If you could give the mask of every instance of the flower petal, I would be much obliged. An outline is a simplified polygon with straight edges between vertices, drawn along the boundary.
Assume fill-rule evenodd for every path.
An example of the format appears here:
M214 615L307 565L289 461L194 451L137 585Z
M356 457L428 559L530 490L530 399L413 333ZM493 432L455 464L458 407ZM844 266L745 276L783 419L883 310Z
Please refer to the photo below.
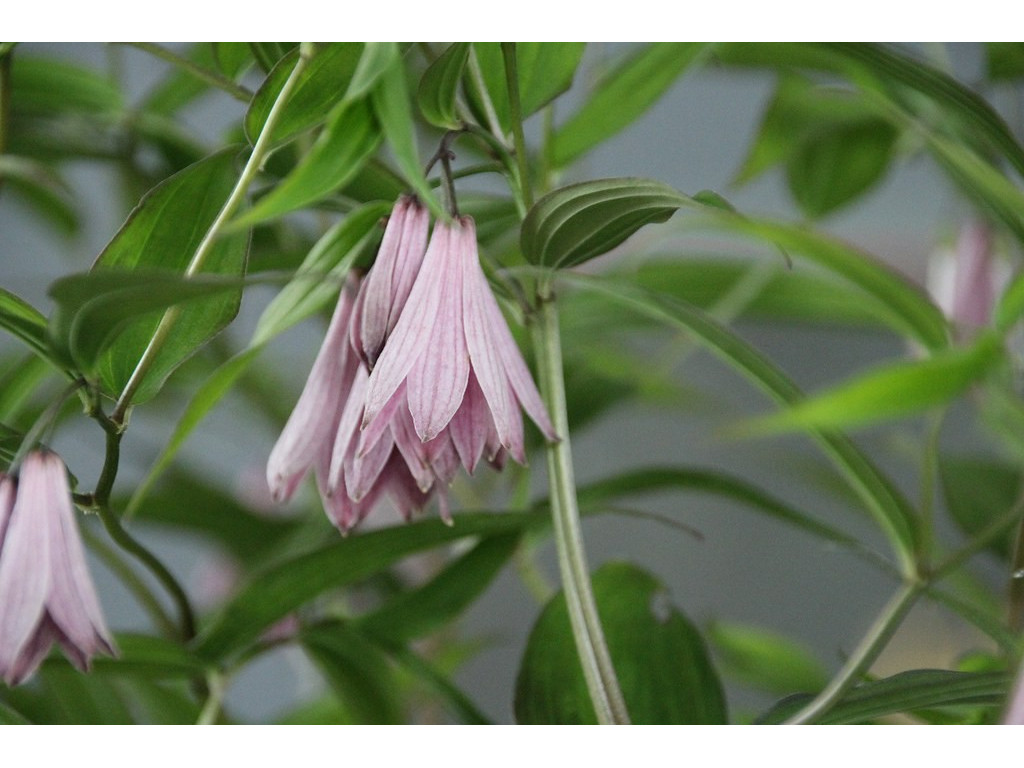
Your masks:
M471 371L462 404L449 424L449 431L460 459L467 472L472 474L484 451L488 436L494 429L490 411L475 375Z

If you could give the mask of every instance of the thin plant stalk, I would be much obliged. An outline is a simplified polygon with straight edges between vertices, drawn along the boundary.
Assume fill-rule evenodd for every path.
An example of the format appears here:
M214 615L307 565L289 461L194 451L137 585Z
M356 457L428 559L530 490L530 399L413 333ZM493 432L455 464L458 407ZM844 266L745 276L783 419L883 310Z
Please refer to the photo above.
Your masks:
M572 630L588 691L600 724L628 724L630 720L599 619L582 537L569 433L558 315L554 296L544 287L540 300L538 321L535 328L540 389L560 441L546 445L551 505L560 572Z

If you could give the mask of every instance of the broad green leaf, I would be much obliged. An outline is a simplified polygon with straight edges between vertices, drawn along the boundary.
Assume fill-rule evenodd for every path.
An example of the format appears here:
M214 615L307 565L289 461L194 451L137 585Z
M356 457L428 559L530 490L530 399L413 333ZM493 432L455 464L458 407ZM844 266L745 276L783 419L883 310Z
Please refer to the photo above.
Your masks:
M988 79L995 81L1016 80L1024 76L1024 43L1016 42L984 42L986 57L986 72Z
M585 48L585 43L566 42L562 43L517 42L515 45L521 107L524 119L570 88ZM477 42L472 45L490 109L481 106L481 95L475 87L470 92L485 125L507 134L511 132L510 109L504 58L500 44L495 42ZM491 112L499 124L494 127L488 117Z
M70 189L59 174L47 165L31 159L10 154L0 155L0 186L15 191L38 213L65 235L75 234L79 227L79 216Z
M785 410L749 421L739 430L748 434L765 434L805 429L828 429L853 427L913 414L934 406L946 405L982 376L1000 359L1001 348L991 337L987 336L970 348L945 350L925 360L888 365L858 376L847 382L796 404Z
M215 42L207 44L211 51L212 58L220 72L231 79L239 77L254 61L254 56L249 44L242 42Z
M275 66L287 55L295 50L299 43L292 42L249 42L248 45L254 59L264 72L271 73Z
M661 182L637 178L617 178L583 182L558 189L537 201L524 220L521 233L521 249L530 263L554 268L574 266L607 252L621 243L646 224L667 221L681 206L698 204Z
M377 646L341 622L329 622L302 630L300 638L304 649L324 673L341 707L342 722L353 724L401 724L405 721L398 696L400 692L390 660Z
M365 101L350 103L345 101L333 110L325 127L310 150L289 175L233 222L235 227L252 225L313 204L345 185L374 153L380 141L374 115Z
M554 167L565 166L631 124L660 98L686 69L700 60L710 47L705 43L651 43L636 51L609 71L594 88L585 104L554 133L552 153Z
M115 84L102 75L90 69L56 59L32 56L19 53L13 57L11 68L10 110L14 116L37 115L56 115L66 113L80 113L105 116L118 113L123 107L121 94Z
M12 707L0 701L0 724L5 725L30 725L31 721L17 711Z
M0 422L15 423L16 419L24 412L26 404L30 403L33 395L37 393L45 380L54 373L54 363L32 354L15 358L8 357L0 360L0 410Z
M432 189L425 179L419 157L417 139L406 78L406 70L399 59L382 76L372 95L372 104L387 143L403 178L437 217L445 217L444 213Z
M182 67L173 67L168 73L147 95L140 106L139 112L169 116L173 116L180 110L192 103L211 89L211 85L193 72ZM216 66L213 48L210 43L193 43L180 54L198 67L213 71Z
M399 48L394 42L366 42L359 63L345 94L345 101L353 102L369 95L381 78L392 68L401 65Z
M608 563L593 574L592 581L597 607L611 656L631 720L637 724L721 724L727 721L725 702L720 683L698 630L668 599L665 588L651 575L627 563ZM531 632L517 678L515 696L515 714L519 724L587 724L597 722L578 660L563 593L559 593L547 604Z
M519 542L519 535L514 533L484 539L472 549L448 565L427 583L411 591L399 593L382 606L354 621L353 626L372 636L403 642L428 634L453 620L484 591L513 554Z
M897 137L896 130L883 120L867 120L862 122L827 128L805 140L796 150L787 163L787 179L790 189L801 209L811 217L820 217L837 209L857 197L881 179L889 167Z
M824 688L829 679L823 666L807 649L786 637L759 627L716 621L707 629L707 637L725 675L731 675L746 685L775 694L787 694L797 691L815 693Z
M513 532L538 522L538 515L504 514L465 514L456 516L453 527L433 519L351 536L284 562L253 577L210 623L201 634L196 647L197 653L207 659L222 659L240 652L267 627L323 592L361 580L389 567L406 555L472 536L498 535Z
M940 458L939 466L940 478L947 509L963 533L969 537L973 537L981 533L988 525L1009 512L1019 500L1021 490L1022 476L1019 467L994 459L977 456L959 456L945 455ZM992 541L988 547L1002 558L1008 559L1012 551L1012 540L1011 531Z
M457 129L461 123L456 112L456 100L458 88L470 49L470 42L457 42L451 44L425 71L418 86L417 99L421 113L432 124L442 128Z
M365 43L330 43L319 48L302 74L281 114L273 135L273 143L281 143L308 129L315 127L326 120L331 109L346 94L361 62ZM245 119L245 131L251 142L255 142L283 87L295 66L299 53L298 49L293 49L277 63L253 98Z
M925 708L966 705L983 705L998 707L1003 705L1011 682L1008 674L997 672L980 673L922 669L904 672L881 680L867 682L853 689L834 707L825 713L817 722L827 724L867 723L889 715ZM774 723L781 722L796 712L809 700L809 696L793 696L782 701L761 718L759 722Z
M98 273L137 270L163 270L184 275L199 245L221 209L237 179L236 150L230 147L184 170L149 192L98 258L93 269ZM216 289L244 276L248 246L247 233L220 237L210 250L197 279L194 295L215 294L182 307L172 333L156 357L134 400L139 403L153 396L173 370L235 317L241 298L241 285L230 291ZM111 393L120 393L131 376L163 315L156 311L129 324L97 359L95 369L89 357L98 353L92 334L76 334L70 350L75 359L83 359L82 350L86 350L87 370L96 370L103 385ZM153 289L168 290L165 300L186 289L184 281L153 284ZM130 281L131 273L121 276Z
M90 375L98 369L102 357L134 323L145 320L171 306L204 300L230 293L237 294L242 284L241 279L216 276L186 278L174 273L148 270L125 271L119 270L102 270L63 277L50 285L50 294L58 305L49 327L54 350L69 364ZM140 356L145 344L141 340L135 357Z
M618 282L579 275L563 275L562 280L598 292L613 302L666 325L689 332L708 349L742 373L777 402L792 405L804 400L804 396L797 386L773 364L741 339L697 309L684 303L667 300ZM813 430L812 434L839 469L885 533L901 558L904 569L912 567L912 554L918 534L915 514L909 503L887 477L844 435L835 431Z
M0 287L0 327L17 338L43 359L53 360L47 340L47 322L45 317L27 302L14 294Z

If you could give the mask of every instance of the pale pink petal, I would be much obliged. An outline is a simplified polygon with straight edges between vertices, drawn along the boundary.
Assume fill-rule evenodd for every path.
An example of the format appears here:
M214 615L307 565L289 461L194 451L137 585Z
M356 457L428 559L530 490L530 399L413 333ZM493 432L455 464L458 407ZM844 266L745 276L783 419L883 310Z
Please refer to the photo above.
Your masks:
M355 501L360 501L367 495L377 481L380 474L385 464L394 450L394 441L389 431L382 439L378 440L370 450L363 455L353 452L348 463L346 461L346 485L350 497Z
M431 277L441 284L436 322L426 350L411 369L407 379L407 396L417 435L425 442L432 440L447 426L462 402L470 370L470 366L462 320L462 272L459 247L466 233L456 226L449 240L451 246L440 262L434 268L438 271ZM450 225L439 223L435 229L435 237Z
M347 343L347 332L352 308L351 289L347 286L342 292L323 343L298 401L268 459L267 472L268 484L275 501L282 502L290 498L299 483L316 459L323 445L332 440L340 411L344 401L347 380L356 361Z
M327 484L332 493L340 481L339 479L344 469L345 460L355 453L359 435L358 429L362 414L362 407L368 375L365 368L358 364L349 385L348 396L337 422L337 427L330 453L330 459L326 476Z
M388 223L375 261L360 291L360 299L364 300L359 317L358 329L360 338L358 348L362 350L367 365L372 370L407 300L414 280L422 262L426 245L429 215L426 209L414 198L402 196L396 204Z
M441 281L442 267L449 248L450 234L448 227L437 227L431 239L420 270L401 315L370 376L363 422L364 427L372 422L405 380L410 370L421 355L430 353L429 347L438 314L443 285Z
M16 487L16 480L0 472L0 549L2 549L4 536L15 501Z
M385 405L371 421L363 425L359 437L357 453L363 455L390 430L391 424L397 413L404 411L405 416L409 418L406 397L406 385L404 381Z
M31 677L48 654L54 642L60 641L68 656L79 669L84 669L88 660L63 637L48 615L44 613L37 628L27 642L20 650L17 657L9 669L0 668L5 682L10 686L18 685Z
M462 404L449 424L449 430L462 464L468 473L472 474L484 451L489 433L494 431L493 423L487 403L478 383L475 374L471 372Z
M448 430L445 430L433 440L425 444L430 465L440 482L445 486L449 485L453 480L458 470L459 462L459 456Z
M1007 707L1002 720L1002 724L1015 725L1024 725L1024 664L1022 664L1016 681L1011 692Z
M434 474L430 467L424 445L416 433L407 407L403 404L402 408L393 417L390 426L394 441L410 472L422 492L426 493L434 483Z
M424 492L420 489L410 473L405 463L397 454L393 454L388 464L381 475L381 487L385 489L388 496L397 510L405 520L411 519L413 513L422 510L430 500L431 492Z

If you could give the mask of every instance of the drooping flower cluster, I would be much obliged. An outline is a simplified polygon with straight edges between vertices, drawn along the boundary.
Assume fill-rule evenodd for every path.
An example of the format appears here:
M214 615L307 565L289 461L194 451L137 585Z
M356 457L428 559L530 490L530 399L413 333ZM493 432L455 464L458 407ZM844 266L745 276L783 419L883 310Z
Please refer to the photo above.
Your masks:
M56 454L44 451L28 454L17 478L0 474L0 675L8 685L16 685L32 675L56 641L74 665L84 671L97 653L115 654L115 646L107 629L86 562L76 523L64 463Z
M427 245L428 213L414 197L402 197L389 218L375 264L359 288L351 277L344 287L327 335L299 400L268 461L268 482L277 501L287 500L307 471L312 468L328 515L344 533L357 523L386 495L406 518L436 495L443 520L449 521L447 489L461 465L472 474L482 457L499 469L508 456L525 463L523 409L549 440L557 439L544 405L480 267L473 220L467 216L437 223Z

